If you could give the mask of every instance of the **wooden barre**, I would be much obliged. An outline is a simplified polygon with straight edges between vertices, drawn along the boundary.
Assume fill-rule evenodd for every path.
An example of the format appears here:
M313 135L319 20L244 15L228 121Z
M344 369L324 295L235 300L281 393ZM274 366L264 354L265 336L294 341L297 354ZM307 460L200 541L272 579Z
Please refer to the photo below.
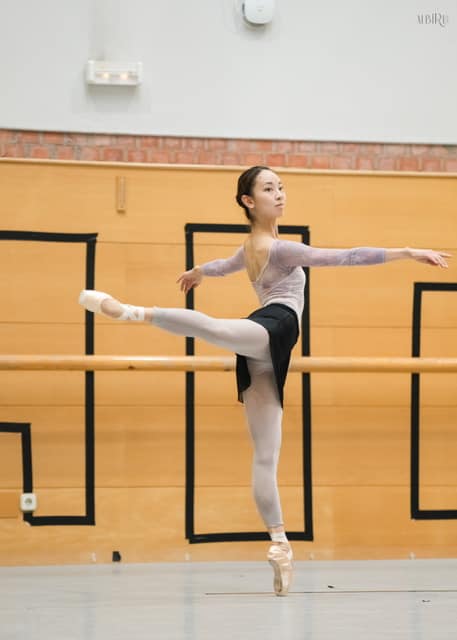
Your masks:
M125 371L129 370L140 371L232 371L235 367L235 357L203 356L131 356L81 355L0 355L0 371L62 370L67 371ZM422 373L429 372L442 373L457 372L457 358L391 357L298 357L291 360L290 371L299 372L325 372Z

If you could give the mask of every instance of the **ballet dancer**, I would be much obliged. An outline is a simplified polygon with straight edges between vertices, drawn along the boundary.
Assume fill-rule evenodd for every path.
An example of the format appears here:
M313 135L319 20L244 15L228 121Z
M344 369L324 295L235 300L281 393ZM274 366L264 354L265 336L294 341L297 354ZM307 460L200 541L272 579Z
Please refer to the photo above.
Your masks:
M244 319L216 319L197 311L178 308L142 307L123 304L105 292L83 290L78 302L88 310L116 319L150 323L176 335L198 338L236 353L236 371L238 398L242 401L253 446L252 486L255 503L271 538L267 556L274 572L274 591L279 596L287 595L293 577L292 550L286 535L277 483L277 468L281 443L281 429L283 410L283 390L292 349L299 336L299 326L304 303L305 274L301 267L374 265L400 259L412 259L435 266L447 267L446 259L450 254L429 250L405 248L391 249L368 247L345 249L313 248L302 243L278 239L277 223L284 211L286 196L280 177L268 167L254 166L239 175L236 201L243 209L250 224L250 231L243 245L229 259L216 259L183 273L176 281L184 293L201 284L203 277L223 276L245 269L262 306Z

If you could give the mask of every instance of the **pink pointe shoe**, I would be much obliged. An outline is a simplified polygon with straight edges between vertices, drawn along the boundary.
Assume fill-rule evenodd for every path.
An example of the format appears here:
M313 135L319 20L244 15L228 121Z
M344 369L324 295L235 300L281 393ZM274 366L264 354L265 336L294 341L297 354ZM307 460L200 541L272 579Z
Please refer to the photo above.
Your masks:
M293 569L292 560L293 556L291 547L286 543L273 543L268 550L267 558L274 571L274 591L277 596L287 596L292 581Z
M112 296L104 292L93 290L82 290L79 296L79 304L83 306L86 310L104 315L104 316L123 321L133 320L134 321L144 321L144 308L125 304L119 303L122 309L122 312L120 316L115 317L103 311L101 307L103 301L110 299L115 300Z

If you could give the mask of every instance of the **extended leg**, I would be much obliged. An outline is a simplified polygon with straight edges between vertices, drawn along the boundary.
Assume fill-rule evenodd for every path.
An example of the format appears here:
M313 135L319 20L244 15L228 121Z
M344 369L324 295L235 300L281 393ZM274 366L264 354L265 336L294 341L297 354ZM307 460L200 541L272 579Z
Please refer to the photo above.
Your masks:
M80 304L90 311L101 313L115 319L149 322L167 331L177 335L200 338L210 343L251 358L265 360L269 360L269 338L267 330L257 323L246 319L216 319L197 311L177 308L143 307L138 307L121 303L107 294L102 292L84 290L80 295Z
M166 308L152 307L152 324L177 335L201 338L210 343L256 360L266 360L270 359L269 346L269 338L267 330L259 324L247 319L218 319L194 310Z

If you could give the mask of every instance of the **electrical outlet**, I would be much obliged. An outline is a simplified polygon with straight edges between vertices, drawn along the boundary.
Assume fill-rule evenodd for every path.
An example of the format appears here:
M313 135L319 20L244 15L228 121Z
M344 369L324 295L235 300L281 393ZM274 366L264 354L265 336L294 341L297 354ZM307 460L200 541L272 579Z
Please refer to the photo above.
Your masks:
M36 494L32 493L22 493L20 500L20 508L22 512L33 512L37 507L37 501Z

